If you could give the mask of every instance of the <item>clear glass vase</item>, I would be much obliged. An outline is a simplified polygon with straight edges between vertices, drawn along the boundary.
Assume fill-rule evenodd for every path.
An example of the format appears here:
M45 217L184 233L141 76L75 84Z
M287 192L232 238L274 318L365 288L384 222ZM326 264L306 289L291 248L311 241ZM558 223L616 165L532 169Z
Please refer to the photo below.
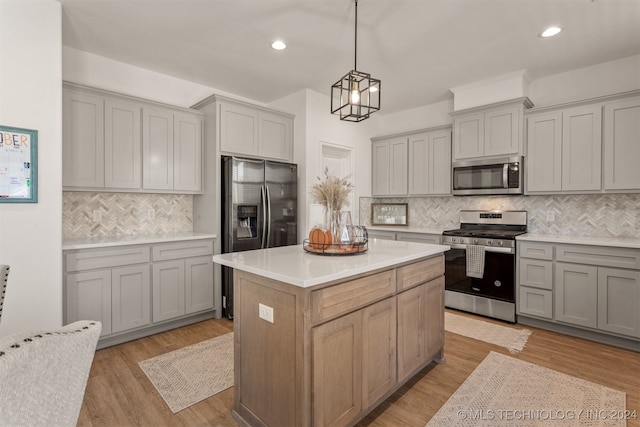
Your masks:
M325 206L325 213L324 228L329 231L330 231L332 239L333 244L340 244L340 211L332 208L331 206Z

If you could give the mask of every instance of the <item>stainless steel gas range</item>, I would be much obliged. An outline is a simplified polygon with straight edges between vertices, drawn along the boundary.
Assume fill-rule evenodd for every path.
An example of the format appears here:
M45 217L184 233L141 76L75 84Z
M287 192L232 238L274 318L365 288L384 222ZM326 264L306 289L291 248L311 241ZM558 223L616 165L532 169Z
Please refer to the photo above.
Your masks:
M448 245L452 248L445 253L445 306L515 323L515 290L516 236L527 232L527 211L477 211L465 210L460 212L460 229L443 231L442 244Z

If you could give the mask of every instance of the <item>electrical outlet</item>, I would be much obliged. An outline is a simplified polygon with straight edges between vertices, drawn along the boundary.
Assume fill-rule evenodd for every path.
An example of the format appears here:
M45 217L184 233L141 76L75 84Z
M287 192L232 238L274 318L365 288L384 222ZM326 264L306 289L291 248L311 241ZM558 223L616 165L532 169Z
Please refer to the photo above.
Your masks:
M94 223L95 222L100 222L102 219L102 214L101 210L94 210L92 214Z
M554 221L554 219L555 215L553 210L548 210L547 213L547 221Z
M274 313L273 308L265 305L261 303L259 303L259 317L262 319L271 323L274 323Z
M149 208L147 214L147 215L150 220L154 220L155 218L155 209L151 208Z

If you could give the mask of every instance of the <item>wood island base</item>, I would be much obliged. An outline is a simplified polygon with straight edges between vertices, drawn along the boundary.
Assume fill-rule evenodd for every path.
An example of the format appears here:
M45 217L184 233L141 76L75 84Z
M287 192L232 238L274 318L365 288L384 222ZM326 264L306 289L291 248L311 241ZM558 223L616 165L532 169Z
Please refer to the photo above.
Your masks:
M348 426L357 422L432 361L442 361L444 337L444 256L440 254L305 288L239 270L234 270L234 294L236 300L234 322L235 397L233 415L242 426Z

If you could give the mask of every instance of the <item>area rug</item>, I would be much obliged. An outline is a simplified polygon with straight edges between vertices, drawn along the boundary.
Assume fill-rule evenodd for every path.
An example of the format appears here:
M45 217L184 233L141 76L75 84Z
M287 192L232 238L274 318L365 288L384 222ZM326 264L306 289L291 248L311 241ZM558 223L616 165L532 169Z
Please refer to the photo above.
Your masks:
M517 353L523 350L531 334L531 330L503 326L447 312L445 312L445 330L460 335L500 346L506 348L513 354Z
M428 423L427 427L454 426L484 426L488 427L499 426L625 426L624 416L626 404L626 397L625 393L502 354L491 352L473 372Z
M234 370L233 333L230 333L139 362L139 365L174 414L211 396L232 386L234 382L233 368Z

